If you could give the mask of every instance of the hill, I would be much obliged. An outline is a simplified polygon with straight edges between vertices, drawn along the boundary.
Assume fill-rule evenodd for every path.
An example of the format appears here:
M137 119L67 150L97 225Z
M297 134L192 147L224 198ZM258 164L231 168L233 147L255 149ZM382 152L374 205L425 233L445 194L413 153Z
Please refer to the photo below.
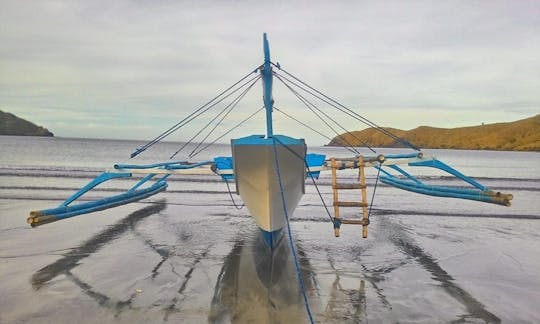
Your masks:
M448 129L423 126L407 131L390 128L384 128L401 138L423 148L463 149L486 150L540 151L540 114L533 117L513 122L489 124L478 126L464 127ZM349 142L355 146L362 146L366 144L373 147L402 147L402 145L379 131L371 128L339 135L332 139L328 145L334 146Z
M50 131L45 128L36 125L26 120L20 118L10 113L0 111L0 135L8 135L31 136L55 136Z

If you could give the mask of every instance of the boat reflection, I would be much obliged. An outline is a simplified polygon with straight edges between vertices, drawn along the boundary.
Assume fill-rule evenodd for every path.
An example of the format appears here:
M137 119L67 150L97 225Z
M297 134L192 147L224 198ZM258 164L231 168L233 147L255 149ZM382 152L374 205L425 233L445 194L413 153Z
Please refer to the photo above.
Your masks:
M43 286L55 278L60 275L69 275L70 271L80 265L81 260L90 256L117 238L122 236L127 232L134 228L136 224L148 217L163 211L166 207L165 200L159 200L159 201L146 207L140 209L130 214L125 218L96 234L77 247L72 249L61 258L40 269L33 274L30 279L32 286L35 290L39 290Z
M269 249L260 236L254 234L245 239L237 241L230 253L226 256L214 290L209 317L209 322L218 323L241 322L274 323L300 323L309 321L307 315L302 295L299 287L297 275L291 250L286 236L274 250ZM300 245L296 244L297 253L306 292L313 312L318 312L318 298L314 273Z
M292 254L286 234L273 250L265 243L257 227L253 226L251 230L241 231L231 248L223 258L223 263L210 265L207 261L216 261L211 251L215 242L206 242L197 247L192 247L192 254L183 252L189 243L180 235L168 245L156 241L137 228L139 222L162 211L166 205L161 203L151 205L134 212L127 217L97 233L59 259L35 272L29 280L36 291L51 284L55 278L61 277L55 284L60 284L64 279L73 284L76 289L107 311L103 314L113 314L115 319L126 320L143 314L153 317L157 321L173 321L183 319L194 308L204 310L196 320L205 319L212 323L303 323L309 321L300 287ZM295 245L305 289L312 313L316 321L337 322L344 320L363 321L366 317L366 298L364 281L356 275L352 277L334 266L334 259L328 258L329 265L319 259L315 264L308 259L301 242L296 241ZM108 246L115 240L128 235L148 248L144 254L149 257L155 254L159 257L157 263L142 267L136 273L108 273L119 268L117 263L99 265L105 270L97 273L89 272L89 263L80 262ZM206 277L211 281L215 280L215 284L210 285L210 290L200 289L202 275L215 271L220 273L215 277ZM109 286L102 285L99 281L106 277L114 283ZM67 293L73 293L69 285L61 289ZM201 303L190 303L195 296ZM80 276L81 273L92 273L92 276Z

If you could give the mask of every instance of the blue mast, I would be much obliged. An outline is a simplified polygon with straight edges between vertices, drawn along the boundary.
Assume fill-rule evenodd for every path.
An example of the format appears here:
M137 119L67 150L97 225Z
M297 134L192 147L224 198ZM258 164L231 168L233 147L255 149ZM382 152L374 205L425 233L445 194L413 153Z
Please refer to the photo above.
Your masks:
M261 70L263 83L263 91L264 89L263 99L266 112L267 134L267 138L271 138L273 135L272 110L273 103L272 92L272 83L273 79L270 58L270 52L269 45L266 32L263 34L264 52L264 64Z

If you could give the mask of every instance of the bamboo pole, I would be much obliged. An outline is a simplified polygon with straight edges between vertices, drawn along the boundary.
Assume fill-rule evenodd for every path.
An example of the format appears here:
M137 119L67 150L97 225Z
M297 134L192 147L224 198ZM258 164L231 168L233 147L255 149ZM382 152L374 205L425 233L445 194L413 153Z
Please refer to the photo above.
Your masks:
M362 231L362 237L367 239L368 231L367 227L369 222L368 217L368 207L367 199L366 184L364 164L363 157L359 155L358 159L359 171L359 175L361 187L362 209L363 216Z
M332 184L333 194L334 218L339 220L340 217L339 212L339 207L338 203L339 199L338 197L337 174L337 167L336 160L335 158L331 158ZM339 226L334 226L334 233L335 237L339 237L340 235L340 230Z

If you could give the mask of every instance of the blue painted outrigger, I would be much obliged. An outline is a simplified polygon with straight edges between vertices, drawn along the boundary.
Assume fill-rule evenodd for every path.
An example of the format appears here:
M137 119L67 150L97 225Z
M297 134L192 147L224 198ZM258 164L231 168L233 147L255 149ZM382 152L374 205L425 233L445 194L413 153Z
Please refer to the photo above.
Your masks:
M320 172L332 171L334 181L336 171L346 169L362 169L367 166L379 169L381 183L425 195L473 200L509 206L512 195L493 191L469 177L433 157L425 157L419 149L366 119L310 86L272 62L267 37L264 33L264 61L262 65L175 125L133 153L131 157L136 156L201 115L233 94L240 93L225 109L211 120L216 124L204 139L208 137L259 79L263 81L263 99L266 118L266 135L253 135L231 140L231 157L217 157L213 160L193 163L185 161L166 162L147 165L127 164L117 164L112 171L104 172L55 208L32 211L27 221L32 227L133 202L149 197L167 189L167 178L173 175L198 174L217 174L226 182L235 181L236 193L240 195L260 228L268 245L273 248L279 243L282 233L305 191L305 179L310 178L315 182ZM358 153L349 159L328 159L322 154L307 154L304 140L273 133L273 117L274 103L272 92L274 76L292 90L293 86L303 90L342 112L382 132L418 152L402 154L363 156ZM467 183L470 188L428 185L399 166L428 167L441 170ZM76 203L82 196L104 182L116 179L134 178L138 175L145 175L124 193L92 201ZM330 217L338 237L340 224L348 222L339 218L338 209L341 203L334 200L335 215ZM364 209L364 219L352 221L348 223L363 225L365 230L369 222L369 213L366 218L366 202L354 203ZM313 110L318 108L302 96L295 93L302 103L320 118L320 114ZM365 189L365 185L360 184L352 187ZM253 114L232 129L252 118ZM333 183L334 193L340 186ZM332 119L328 114L322 113L325 118ZM255 72L255 77L247 80ZM217 141L220 137L204 147ZM321 133L308 126L311 130Z
M156 179L154 179L157 173L149 173L137 182L129 189L124 193L104 198L98 200L73 204L72 203L99 185L107 181L115 179L124 179L133 177L133 172L121 172L125 169L139 170L158 169L167 172L175 170L181 170L190 169L213 163L213 161L206 161L201 163L191 164L184 162L166 162L147 165L138 165L116 164L113 168L120 171L114 172L104 172L64 201L58 206L54 208L30 212L30 216L27 221L32 227L80 215L94 212L134 202L154 195L160 192L165 191L168 186L166 180L171 174L167 173ZM149 184L149 186L142 188L145 184ZM156 180L152 183L150 185L151 180Z

